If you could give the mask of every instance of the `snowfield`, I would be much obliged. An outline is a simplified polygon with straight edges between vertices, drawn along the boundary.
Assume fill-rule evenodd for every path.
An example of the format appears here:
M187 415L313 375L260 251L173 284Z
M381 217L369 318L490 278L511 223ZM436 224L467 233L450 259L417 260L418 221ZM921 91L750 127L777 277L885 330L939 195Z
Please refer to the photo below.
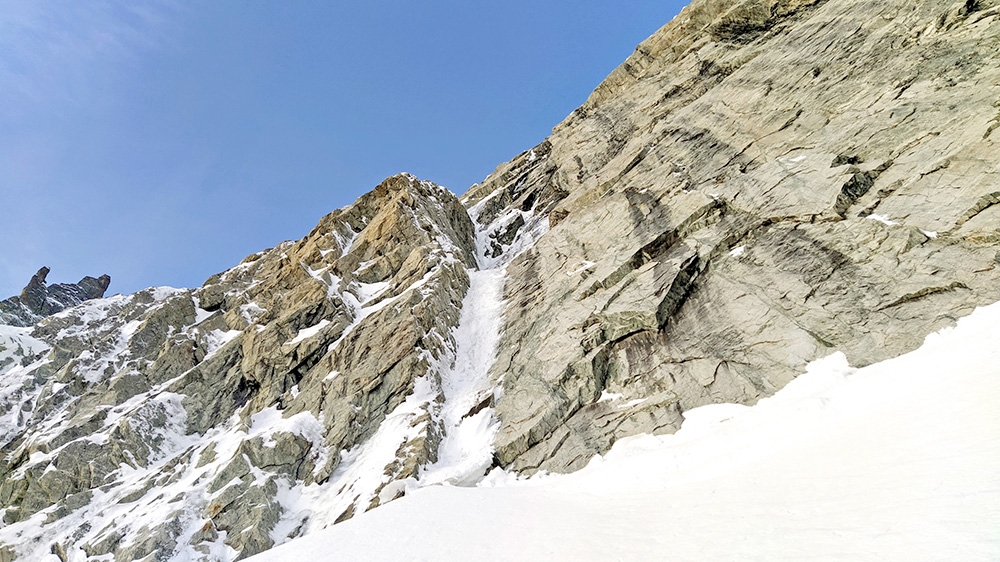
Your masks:
M670 436L639 436L618 442L609 453L573 475L540 475L525 481L496 470L475 487L431 486L413 489L397 501L253 557L252 561L467 561L471 560L660 561L1000 561L1000 303L981 308L949 329L929 336L923 346L910 354L855 370L840 353L812 363L807 371L776 395L753 406L713 405L688 411L682 431Z

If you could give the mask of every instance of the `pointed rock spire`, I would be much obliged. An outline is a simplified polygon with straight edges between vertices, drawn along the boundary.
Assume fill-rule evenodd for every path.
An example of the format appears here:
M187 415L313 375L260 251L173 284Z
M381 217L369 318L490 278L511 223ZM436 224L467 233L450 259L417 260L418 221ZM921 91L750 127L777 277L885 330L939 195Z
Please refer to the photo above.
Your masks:
M48 286L46 280L51 268L43 266L32 277L19 295L0 302L0 324L19 326L30 326L42 318L89 300L103 297L112 279L106 274L97 278L86 276L75 284L56 284Z

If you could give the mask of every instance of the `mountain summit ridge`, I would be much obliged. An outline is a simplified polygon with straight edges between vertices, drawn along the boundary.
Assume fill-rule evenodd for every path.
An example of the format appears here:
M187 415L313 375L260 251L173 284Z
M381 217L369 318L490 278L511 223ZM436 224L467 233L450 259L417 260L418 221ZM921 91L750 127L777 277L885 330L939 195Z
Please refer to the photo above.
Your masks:
M461 197L409 174L393 175L354 203L329 214L306 236L253 255L194 289L157 288L83 302L24 327L0 330L0 558L236 560L352 517L427 484L474 485L491 467L520 474L575 471L626 436L676 432L686 410L713 403L752 404L782 388L813 360L839 350L858 367L914 350L926 336L1000 296L1000 179L996 105L1000 99L1000 8L995 1L697 0L651 37L543 142L506 163Z
M105 274L97 278L85 276L78 283L47 285L46 279L50 269L44 265L31 279L19 295L0 301L0 324L22 327L30 326L44 318L85 301L103 297L111 281L111 277Z

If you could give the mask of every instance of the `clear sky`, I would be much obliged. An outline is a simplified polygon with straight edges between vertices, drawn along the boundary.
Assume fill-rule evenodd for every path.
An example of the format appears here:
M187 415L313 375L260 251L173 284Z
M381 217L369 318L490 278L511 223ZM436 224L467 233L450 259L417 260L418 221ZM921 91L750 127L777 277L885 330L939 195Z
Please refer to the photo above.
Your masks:
M9 0L0 5L0 266L0 299L17 293L41 265L52 267L48 282L74 282L85 275L111 274L110 293L129 293L151 285L193 287L251 253L306 234L324 214L349 203L388 176L404 170L462 193L506 160L541 141L640 42L672 18L686 2L665 0L442 1L244 1L180 2L164 0L62 2L53 0Z

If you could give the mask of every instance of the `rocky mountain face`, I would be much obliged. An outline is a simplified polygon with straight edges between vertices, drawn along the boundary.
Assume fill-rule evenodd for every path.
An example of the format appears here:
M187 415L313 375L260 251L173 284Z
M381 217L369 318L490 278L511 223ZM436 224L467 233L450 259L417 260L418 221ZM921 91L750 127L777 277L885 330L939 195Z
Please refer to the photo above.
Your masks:
M103 297L111 281L110 276L104 275L98 278L86 276L75 284L55 284L50 286L46 284L46 278L51 269L42 267L32 278L19 295L0 302L0 324L23 327L30 326L43 318L88 300Z
M308 236L249 257L195 289L152 288L132 295L85 301L22 327L0 325L0 560L230 560L242 558L380 505L422 485L476 483L491 467L519 473L575 470L625 436L676 431L686 409L717 402L750 404L777 391L813 360L840 349L857 367L900 354L979 305L1000 300L1000 5L999 1L697 0L650 38L541 144L506 163L460 198L437 185L403 174L388 179L358 201L323 218Z

